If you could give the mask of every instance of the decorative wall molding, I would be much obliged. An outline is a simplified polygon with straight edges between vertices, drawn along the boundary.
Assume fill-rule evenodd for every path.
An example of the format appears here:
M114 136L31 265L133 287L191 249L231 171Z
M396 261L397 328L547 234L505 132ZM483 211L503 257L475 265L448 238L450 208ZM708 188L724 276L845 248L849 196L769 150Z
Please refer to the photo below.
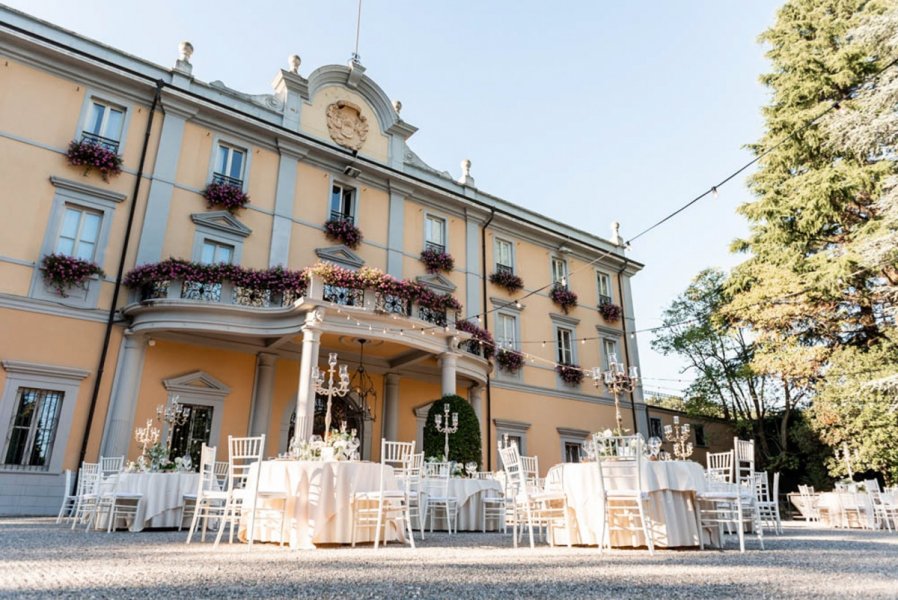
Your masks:
M204 226L219 231L244 238L251 234L252 230L227 211L212 211L214 212L197 213L191 214L190 218L195 224Z
M316 248L315 253L320 259L352 268L361 268L365 263L364 259L345 245Z

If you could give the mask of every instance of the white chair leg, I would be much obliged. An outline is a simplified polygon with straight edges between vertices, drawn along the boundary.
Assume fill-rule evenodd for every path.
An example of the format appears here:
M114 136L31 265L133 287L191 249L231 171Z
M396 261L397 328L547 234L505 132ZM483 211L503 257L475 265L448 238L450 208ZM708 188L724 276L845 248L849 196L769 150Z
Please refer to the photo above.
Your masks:
M384 499L379 497L378 511L375 532L374 549L377 550L379 545L380 532L383 519L383 505Z

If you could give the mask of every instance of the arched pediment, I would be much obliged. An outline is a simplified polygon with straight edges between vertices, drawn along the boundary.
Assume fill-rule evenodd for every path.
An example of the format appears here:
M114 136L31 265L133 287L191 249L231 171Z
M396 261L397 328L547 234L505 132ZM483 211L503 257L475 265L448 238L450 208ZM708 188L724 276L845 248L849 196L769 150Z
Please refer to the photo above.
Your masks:
M377 118L380 131L385 134L397 134L403 139L408 139L418 128L402 121L385 92L372 80L363 74L359 79L357 71L354 75L352 68L341 65L326 65L315 70L308 78L309 96L313 99L319 90L329 86L339 86L348 88L360 94L370 106Z

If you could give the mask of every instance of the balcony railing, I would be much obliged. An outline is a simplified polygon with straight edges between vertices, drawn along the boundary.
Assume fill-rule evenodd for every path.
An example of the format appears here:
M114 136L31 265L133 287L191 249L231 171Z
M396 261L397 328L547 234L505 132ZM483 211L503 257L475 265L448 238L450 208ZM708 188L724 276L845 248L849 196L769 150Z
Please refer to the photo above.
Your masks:
M512 266L497 263L496 268L496 273L502 273L513 274L514 270Z
M346 214L342 212L332 210L330 213L330 221L347 221L352 222L355 220L351 214Z
M324 284L323 288L322 299L326 302L330 302L339 306L356 307L364 307L365 301L365 289L336 286Z
M425 244L425 249L435 251L441 253L445 253L445 245L434 242L426 241Z
M599 295L599 306L608 305L608 304L612 304L613 300L611 296L603 295Z
M85 141L97 145L114 153L118 153L119 145L119 141L111 138L107 138L90 132L84 131L81 137L82 141Z
M230 177L220 173L214 173L212 178L212 182L218 184L223 184L232 186L237 187L242 189L243 185L243 180L241 179Z
M229 305L259 308L279 308L292 306L298 295L292 291L259 290L235 285L230 281L212 282L205 282L173 280L151 282L135 292L135 300L140 301L162 299L195 301L199 303Z

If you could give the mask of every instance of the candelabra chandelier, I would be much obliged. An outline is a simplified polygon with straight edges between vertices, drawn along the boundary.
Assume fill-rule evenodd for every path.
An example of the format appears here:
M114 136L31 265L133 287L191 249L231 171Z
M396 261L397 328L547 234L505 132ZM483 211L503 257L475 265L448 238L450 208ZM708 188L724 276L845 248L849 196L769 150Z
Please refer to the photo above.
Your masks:
M453 412L450 426L450 404L444 403L444 415L437 413L434 416L436 430L440 433L444 434L444 460L449 461L449 435L458 432L458 412ZM442 424L445 420L445 426Z
M365 344L369 340L363 339L358 339L360 346L360 352L359 365L351 377L350 387L357 397L365 420L376 421L376 389L371 378L367 373L364 364L363 353ZM369 397L373 406L369 406Z
M190 413L190 408L185 406L179 402L179 396L176 395L171 398L171 402L167 405L158 405L156 410L157 420L168 424L167 446L170 452L175 427L181 426L189 419Z
M597 367L593 369L593 378L596 388L602 382L607 390L614 395L615 407L615 415L617 428L615 432L619 436L623 433L622 420L619 398L621 394L633 392L639 380L638 367L634 365L627 370L623 364L618 361L616 354L612 353L609 357L608 369L603 372Z
M664 425L664 431L665 439L670 442L673 442L673 453L675 458L679 460L686 460L693 452L693 444L688 441L691 435L691 427L689 423L680 424L679 416L673 416L673 425Z
M349 390L350 378L348 372L348 366L344 364L339 365L339 369L337 369L337 353L329 353L328 363L329 367L328 371L324 372L319 367L315 367L314 377L317 393L327 397L327 401L325 419L325 442L331 437L332 405L332 400L334 396L341 397L345 396ZM335 375L339 370L338 381L335 381Z
M147 419L145 427L139 427L135 429L135 439L141 448L141 453L140 460L143 461L147 455L148 449L158 443L160 436L160 430L153 426L153 419Z

